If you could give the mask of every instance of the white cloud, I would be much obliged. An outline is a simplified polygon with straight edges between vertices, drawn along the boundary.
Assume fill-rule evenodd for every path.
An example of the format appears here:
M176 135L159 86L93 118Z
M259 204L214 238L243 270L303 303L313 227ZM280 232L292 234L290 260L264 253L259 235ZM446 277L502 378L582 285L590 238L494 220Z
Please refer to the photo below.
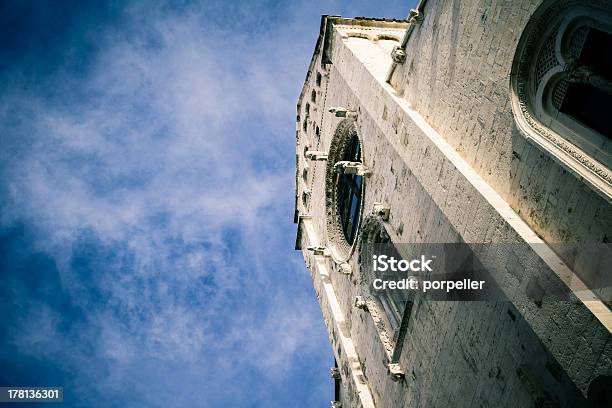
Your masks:
M101 46L89 70L76 80L69 66L40 81L46 89L28 90L18 81L0 94L0 122L15 124L1 138L11 145L13 154L2 153L5 198L0 219L4 228L23 221L38 232L37 248L53 257L58 264L65 297L90 314L67 334L58 331L56 311L46 305L30 304L31 318L48 322L41 332L59 345L55 352L63 357L68 368L80 367L81 375L91 379L99 375L95 367L106 366L110 374L97 387L115 391L129 386L143 398L142 378L158 381L161 374L149 370L150 360L162 365L157 370L175 375L163 401L173 401L171 394L182 387L215 387L219 399L236 392L236 399L247 398L232 386L236 368L255 371L271 389L282 384L296 357L307 355L320 361L330 354L308 275L296 254L292 254L293 156L295 103L318 30L318 13L328 8L307 2L281 7L282 17L261 11L262 5L247 3L238 6L215 2L172 10L171 3L130 3L121 23L85 35ZM86 278L74 260L85 244L96 246ZM13 339L31 344L41 341L31 330L23 326ZM71 42L66 55L79 55L78 42ZM99 291L104 307L97 306L91 287ZM243 18L243 26L232 21L222 25L223 19ZM260 378L249 378L252 387ZM329 382L324 376L317 387ZM238 17L226 13L229 6Z

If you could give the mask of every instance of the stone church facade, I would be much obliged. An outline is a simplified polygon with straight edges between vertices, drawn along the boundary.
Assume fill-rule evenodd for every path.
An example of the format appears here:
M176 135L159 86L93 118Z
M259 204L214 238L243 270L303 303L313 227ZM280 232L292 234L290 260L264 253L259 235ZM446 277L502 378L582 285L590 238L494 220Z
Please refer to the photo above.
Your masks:
M528 0L421 0L405 21L323 16L318 40L297 105L296 141L296 249L302 250L322 310L336 362L330 373L336 387L332 407L550 407L609 406L612 370L612 324L610 282L612 271L612 136L610 115L612 108L612 3L608 1ZM436 301L418 295L403 299L392 293L374 293L363 247L370 243L402 244L463 243L472 248L502 297L494 301ZM570 299L558 299L547 293L552 286L573 293ZM498 244L495 255L487 244Z

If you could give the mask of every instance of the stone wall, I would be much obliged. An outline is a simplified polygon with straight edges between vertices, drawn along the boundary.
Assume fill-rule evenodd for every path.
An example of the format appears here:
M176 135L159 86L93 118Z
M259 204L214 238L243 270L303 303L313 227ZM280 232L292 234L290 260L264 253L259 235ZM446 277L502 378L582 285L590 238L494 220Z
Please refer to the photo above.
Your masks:
M529 142L516 126L512 111L510 96L510 76L513 59L522 32L541 0L503 1L479 0L472 1L448 0L428 0L423 11L424 19L413 32L406 46L407 61L395 69L391 83L410 104L511 206L532 229L547 242L609 242L612 238L612 209L611 198L588 186L583 179L561 164L558 159ZM565 261L573 264L573 257L563 253Z

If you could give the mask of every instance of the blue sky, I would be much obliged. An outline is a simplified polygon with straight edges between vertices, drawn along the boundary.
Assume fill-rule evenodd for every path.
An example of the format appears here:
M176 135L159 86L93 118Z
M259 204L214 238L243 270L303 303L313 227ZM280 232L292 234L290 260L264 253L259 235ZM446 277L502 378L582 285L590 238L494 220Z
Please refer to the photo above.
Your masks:
M412 2L394 1L181 2L66 2L11 1L0 4L0 385L63 385L66 406L143 407L325 407L334 394L329 371L333 358L310 279L299 253L294 251L293 201L295 105L318 33L321 14L404 18Z

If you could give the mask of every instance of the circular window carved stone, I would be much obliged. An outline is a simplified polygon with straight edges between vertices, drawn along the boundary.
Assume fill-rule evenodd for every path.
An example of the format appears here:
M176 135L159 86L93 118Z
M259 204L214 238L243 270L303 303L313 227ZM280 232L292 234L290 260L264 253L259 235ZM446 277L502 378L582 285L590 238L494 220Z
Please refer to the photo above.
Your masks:
M344 160L347 151L350 147L355 137L358 138L360 148L359 161L363 162L362 140L359 138L354 119L345 119L338 125L332 139L328 155L326 171L326 187L325 191L326 213L326 225L328 246L331 251L332 257L338 262L345 262L353 255L357 242L359 241L360 227L365 198L365 178L361 178L361 187L359 204L358 209L358 221L356 225L352 242L347 239L342 223L340 214L339 195L339 183L341 175L335 171L334 165L340 161Z

